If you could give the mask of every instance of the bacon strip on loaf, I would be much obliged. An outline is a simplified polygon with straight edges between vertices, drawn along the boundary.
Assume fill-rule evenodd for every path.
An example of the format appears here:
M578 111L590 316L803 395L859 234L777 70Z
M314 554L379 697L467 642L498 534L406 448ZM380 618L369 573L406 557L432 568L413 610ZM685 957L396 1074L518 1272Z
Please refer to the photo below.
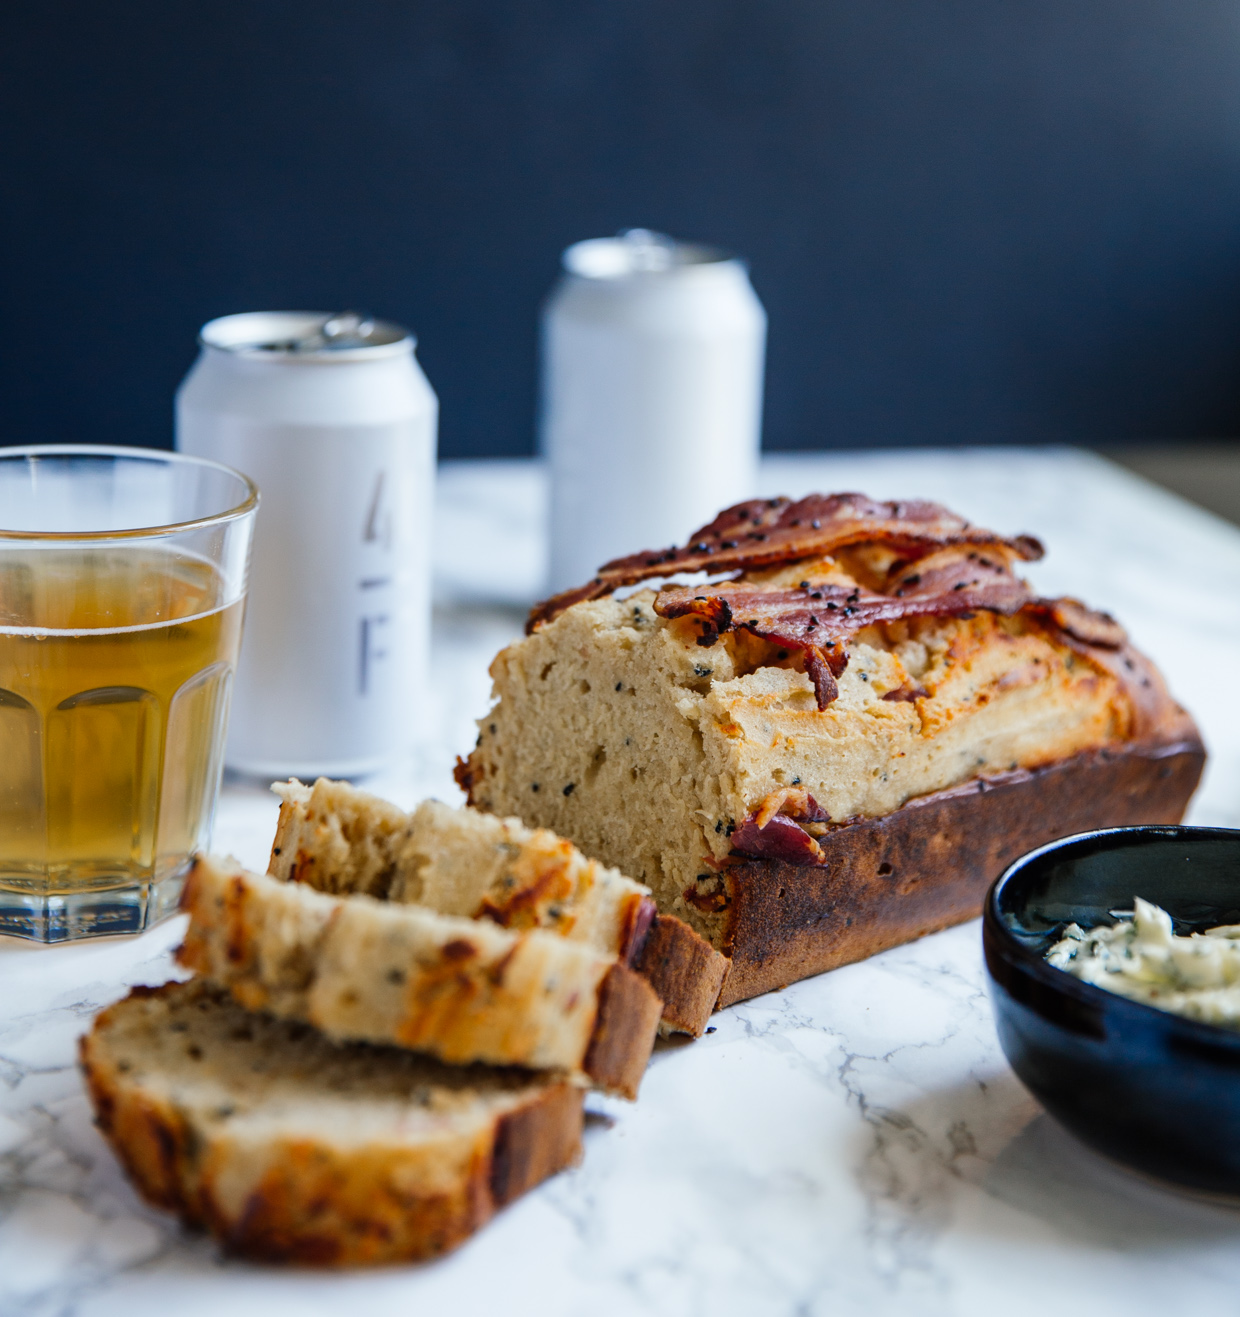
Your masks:
M659 593L653 609L664 618L693 617L702 624L698 644L709 647L728 629L743 629L770 642L803 652L806 671L814 685L819 709L825 709L838 695L837 679L848 665L847 638L872 625L929 616L953 616L984 609L1011 615L1033 599L1029 586L1011 573L1006 553L961 546L943 550L896 572L888 592L880 593L843 585L803 583L800 588L772 588L737 582L712 586L667 588Z
M814 494L797 501L784 498L745 501L721 512L711 523L694 533L684 547L638 553L606 563L592 581L535 605L526 626L527 635L577 602L595 599L643 580L677 574L737 572L826 555L853 544L882 544L899 551L908 563L942 548L957 545L1004 548L1017 557L1033 562L1044 554L1040 542L1029 535L1006 539L972 524L937 503L919 500L881 502L855 492L830 495Z

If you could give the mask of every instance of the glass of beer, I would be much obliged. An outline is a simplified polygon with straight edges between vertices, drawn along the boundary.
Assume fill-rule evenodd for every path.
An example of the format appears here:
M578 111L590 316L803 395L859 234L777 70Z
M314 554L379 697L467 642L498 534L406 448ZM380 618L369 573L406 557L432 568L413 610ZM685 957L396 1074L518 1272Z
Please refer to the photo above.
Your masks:
M86 446L0 448L0 933L47 942L140 931L175 911L183 878L195 853L208 846L221 775L231 687L241 636L250 542L259 493L244 475L218 464L162 451Z

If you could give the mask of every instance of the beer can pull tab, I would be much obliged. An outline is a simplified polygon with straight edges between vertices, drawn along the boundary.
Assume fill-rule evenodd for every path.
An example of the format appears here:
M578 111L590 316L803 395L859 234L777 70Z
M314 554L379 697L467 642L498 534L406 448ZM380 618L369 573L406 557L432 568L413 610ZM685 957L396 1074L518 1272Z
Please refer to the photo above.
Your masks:
M330 348L345 348L367 345L375 328L374 318L354 311L345 311L331 316L324 323L319 332L322 341L320 345Z
M327 317L316 329L288 343L289 349L295 352L309 352L327 350L341 350L369 346L375 329L375 322L373 318L354 311L344 311Z
M717 265L735 260L718 248L679 241L659 232L643 228L623 230L614 238L590 239L572 245L563 255L563 263L569 274L581 278L618 284L635 279L641 284L644 276L670 275L685 267Z
M292 334L279 334L255 344L227 344L221 346L252 346L271 353L304 354L325 351L342 351L373 346L388 340L383 337L375 337L377 325L373 317L352 311L344 311L326 316L310 327Z
M630 269L635 272L660 272L669 269L676 261L676 242L666 235L642 228L634 228L623 232L619 235L626 245Z

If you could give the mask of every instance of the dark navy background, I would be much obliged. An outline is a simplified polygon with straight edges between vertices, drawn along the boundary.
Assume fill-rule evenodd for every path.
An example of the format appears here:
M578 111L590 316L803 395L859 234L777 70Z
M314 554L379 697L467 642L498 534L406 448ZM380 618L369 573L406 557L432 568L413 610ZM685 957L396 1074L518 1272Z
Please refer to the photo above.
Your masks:
M411 324L442 405L442 452L454 456L528 452L533 441L537 309L568 241L642 224L742 251L771 317L765 442L783 448L889 443L1080 441L1097 443L1240 433L1240 5L1222 0L421 0L44 1L6 5L0 19L0 408L4 441L170 442L172 390L192 359L197 325L218 313L257 308L364 308Z

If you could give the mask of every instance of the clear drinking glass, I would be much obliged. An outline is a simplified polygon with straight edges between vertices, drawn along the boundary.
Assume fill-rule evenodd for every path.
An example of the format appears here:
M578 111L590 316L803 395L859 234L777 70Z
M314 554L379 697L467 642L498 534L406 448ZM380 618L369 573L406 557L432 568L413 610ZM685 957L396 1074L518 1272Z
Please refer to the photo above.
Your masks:
M49 942L138 931L173 913L192 855L208 845L220 781L231 688L241 635L249 551L259 492L245 476L222 465L162 451L86 446L0 448L0 933Z

